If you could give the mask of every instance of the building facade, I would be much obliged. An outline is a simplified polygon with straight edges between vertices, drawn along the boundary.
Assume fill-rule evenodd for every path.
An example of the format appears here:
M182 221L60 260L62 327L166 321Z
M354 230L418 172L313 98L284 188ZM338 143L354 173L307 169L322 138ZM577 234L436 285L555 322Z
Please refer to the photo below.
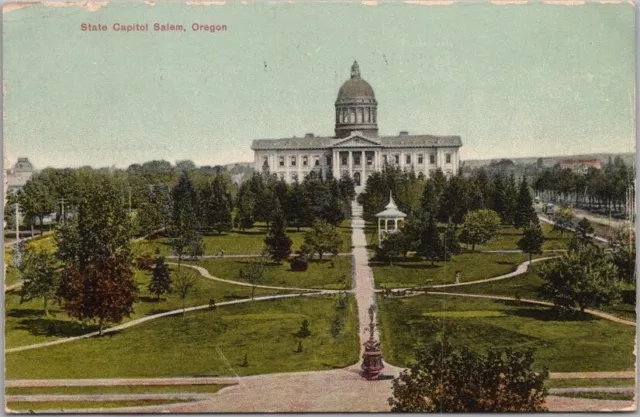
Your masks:
M590 168L594 168L600 170L602 166L600 159L595 158L591 159L565 159L558 162L560 168L565 169L569 169L576 173L583 174L587 172Z
M439 168L447 175L457 172L460 163L458 150L462 145L460 136L411 135L405 130L394 136L378 136L377 103L373 89L361 76L358 64L354 62L351 71L351 78L340 87L335 105L335 125L334 136L319 136L309 133L300 138L266 139L254 140L251 147L254 152L254 169L260 170L266 167L290 183L302 179L312 171L316 171L325 177L331 175L337 178L347 174L355 181L357 193L362 191L369 175L380 170L387 164L427 175Z
M14 193L18 191L24 187L29 179L33 176L34 170L33 166L30 161L26 158L20 157L17 162L12 169L7 170L7 193Z

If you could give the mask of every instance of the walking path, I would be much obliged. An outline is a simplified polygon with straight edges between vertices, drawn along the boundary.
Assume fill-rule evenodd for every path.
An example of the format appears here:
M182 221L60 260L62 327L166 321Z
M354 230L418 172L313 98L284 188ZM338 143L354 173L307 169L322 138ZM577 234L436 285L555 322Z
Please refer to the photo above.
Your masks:
M202 255L198 257L198 260L203 259L219 259L234 258L232 259L239 258L259 258L265 256L262 254L258 254L254 253L250 254L226 254L226 252L223 256L217 255ZM336 255L342 257L350 256L353 254L350 252L343 252ZM169 255L164 257L167 259L178 259L178 257L174 255ZM182 259L185 261L190 261L191 259Z
M498 296L482 294L454 293L454 292L427 291L426 294L437 295L444 295L477 298L506 301L516 301L525 303L549 306L553 306L553 303L542 301L522 298L518 299L512 297ZM596 310L586 309L583 312L611 321L636 327L636 322L623 319L613 315Z
M239 300L216 303L216 307L249 302L306 296L315 296L338 293L342 293L345 291L333 290L321 290L321 291L310 293L301 293L264 296ZM115 326L103 330L103 334L115 332L138 325L142 323L160 318L184 313L183 308L169 311L140 318ZM95 331L79 336L64 338L46 342L7 349L5 349L5 353L9 353L45 347L74 341L87 338L98 336L99 332ZM184 308L184 312L190 312L210 308L209 304L199 306Z
M555 222L539 214L538 216L539 220L543 222L548 224L555 225ZM593 239L602 243L609 243L607 239L594 235L590 235ZM575 228L569 227L564 227L564 229L569 230L573 232L575 232Z

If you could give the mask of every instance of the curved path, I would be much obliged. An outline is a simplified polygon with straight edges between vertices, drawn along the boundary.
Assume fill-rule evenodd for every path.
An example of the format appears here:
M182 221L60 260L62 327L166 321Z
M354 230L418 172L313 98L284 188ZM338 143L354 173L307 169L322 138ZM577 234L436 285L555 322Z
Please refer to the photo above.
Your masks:
M141 324L145 322L164 317L180 314L184 312L188 312L206 309L210 308L209 304L181 309L177 309L132 320L128 322L115 326L103 330L103 334L106 334L118 331ZM345 292L337 290L323 290L317 292L301 294L287 294L264 296L239 300L216 303L216 307L249 302L306 296L315 296ZM99 332L95 331L79 336L64 338L46 342L7 349L5 349L5 353L9 353L45 347L74 341L87 338L98 336Z
M513 297L498 296L482 294L454 293L456 292L426 291L425 294L436 295L444 295L465 297L486 299L504 301L516 301L525 303L549 306L553 306L553 303L537 300L521 298L517 299ZM636 326L636 322L623 319L613 315L596 310L585 309L584 312L610 321L632 326Z

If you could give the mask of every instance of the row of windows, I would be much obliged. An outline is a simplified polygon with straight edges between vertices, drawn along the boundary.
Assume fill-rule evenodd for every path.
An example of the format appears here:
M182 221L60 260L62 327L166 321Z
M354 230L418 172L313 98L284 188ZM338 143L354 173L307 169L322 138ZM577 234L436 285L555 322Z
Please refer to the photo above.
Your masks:
M298 160L298 156L289 156L289 166L293 167L297 166ZM302 166L305 167L309 166L310 161L309 156L305 155L300 158ZM285 166L285 156L278 156L278 166L283 167ZM313 166L320 166L320 156L313 156ZM326 165L331 165L331 157L326 155L325 160ZM268 160L268 156L263 156L263 165L269 165Z
M336 109L336 123L376 123L377 116L375 107L354 107L346 108Z
M382 154L383 163L389 163L400 164L400 154L391 155L391 159L387 154ZM298 161L298 157L294 155L289 157L289 166L293 167L297 166ZM300 158L302 166L305 167L309 166L310 161L308 156L306 154ZM353 157L353 163L357 166L361 164L361 155L355 154ZM341 155L341 166L348 166L348 155ZM418 165L424 164L424 154L418 154L416 159ZM370 166L373 165L373 155L366 155L366 165ZM278 156L278 166L283 167L285 166L285 156ZM452 153L445 153L445 163L450 164L452 161ZM412 154L405 154L405 164L412 164ZM320 156L313 156L313 166L320 166ZM436 155L430 153L429 158L429 164L436 164ZM331 156L325 156L325 165L330 166L332 162L331 160ZM263 164L268 165L268 156L263 156Z

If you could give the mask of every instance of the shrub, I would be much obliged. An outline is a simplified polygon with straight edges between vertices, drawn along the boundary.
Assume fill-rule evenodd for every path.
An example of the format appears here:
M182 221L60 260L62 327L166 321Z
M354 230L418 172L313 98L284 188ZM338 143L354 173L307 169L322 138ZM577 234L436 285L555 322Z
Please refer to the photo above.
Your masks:
M301 257L296 257L290 260L291 271L306 271L308 268L308 261Z
M309 329L309 323L307 319L304 319L301 324L301 326L297 334L298 337L306 337L310 336L311 333Z

